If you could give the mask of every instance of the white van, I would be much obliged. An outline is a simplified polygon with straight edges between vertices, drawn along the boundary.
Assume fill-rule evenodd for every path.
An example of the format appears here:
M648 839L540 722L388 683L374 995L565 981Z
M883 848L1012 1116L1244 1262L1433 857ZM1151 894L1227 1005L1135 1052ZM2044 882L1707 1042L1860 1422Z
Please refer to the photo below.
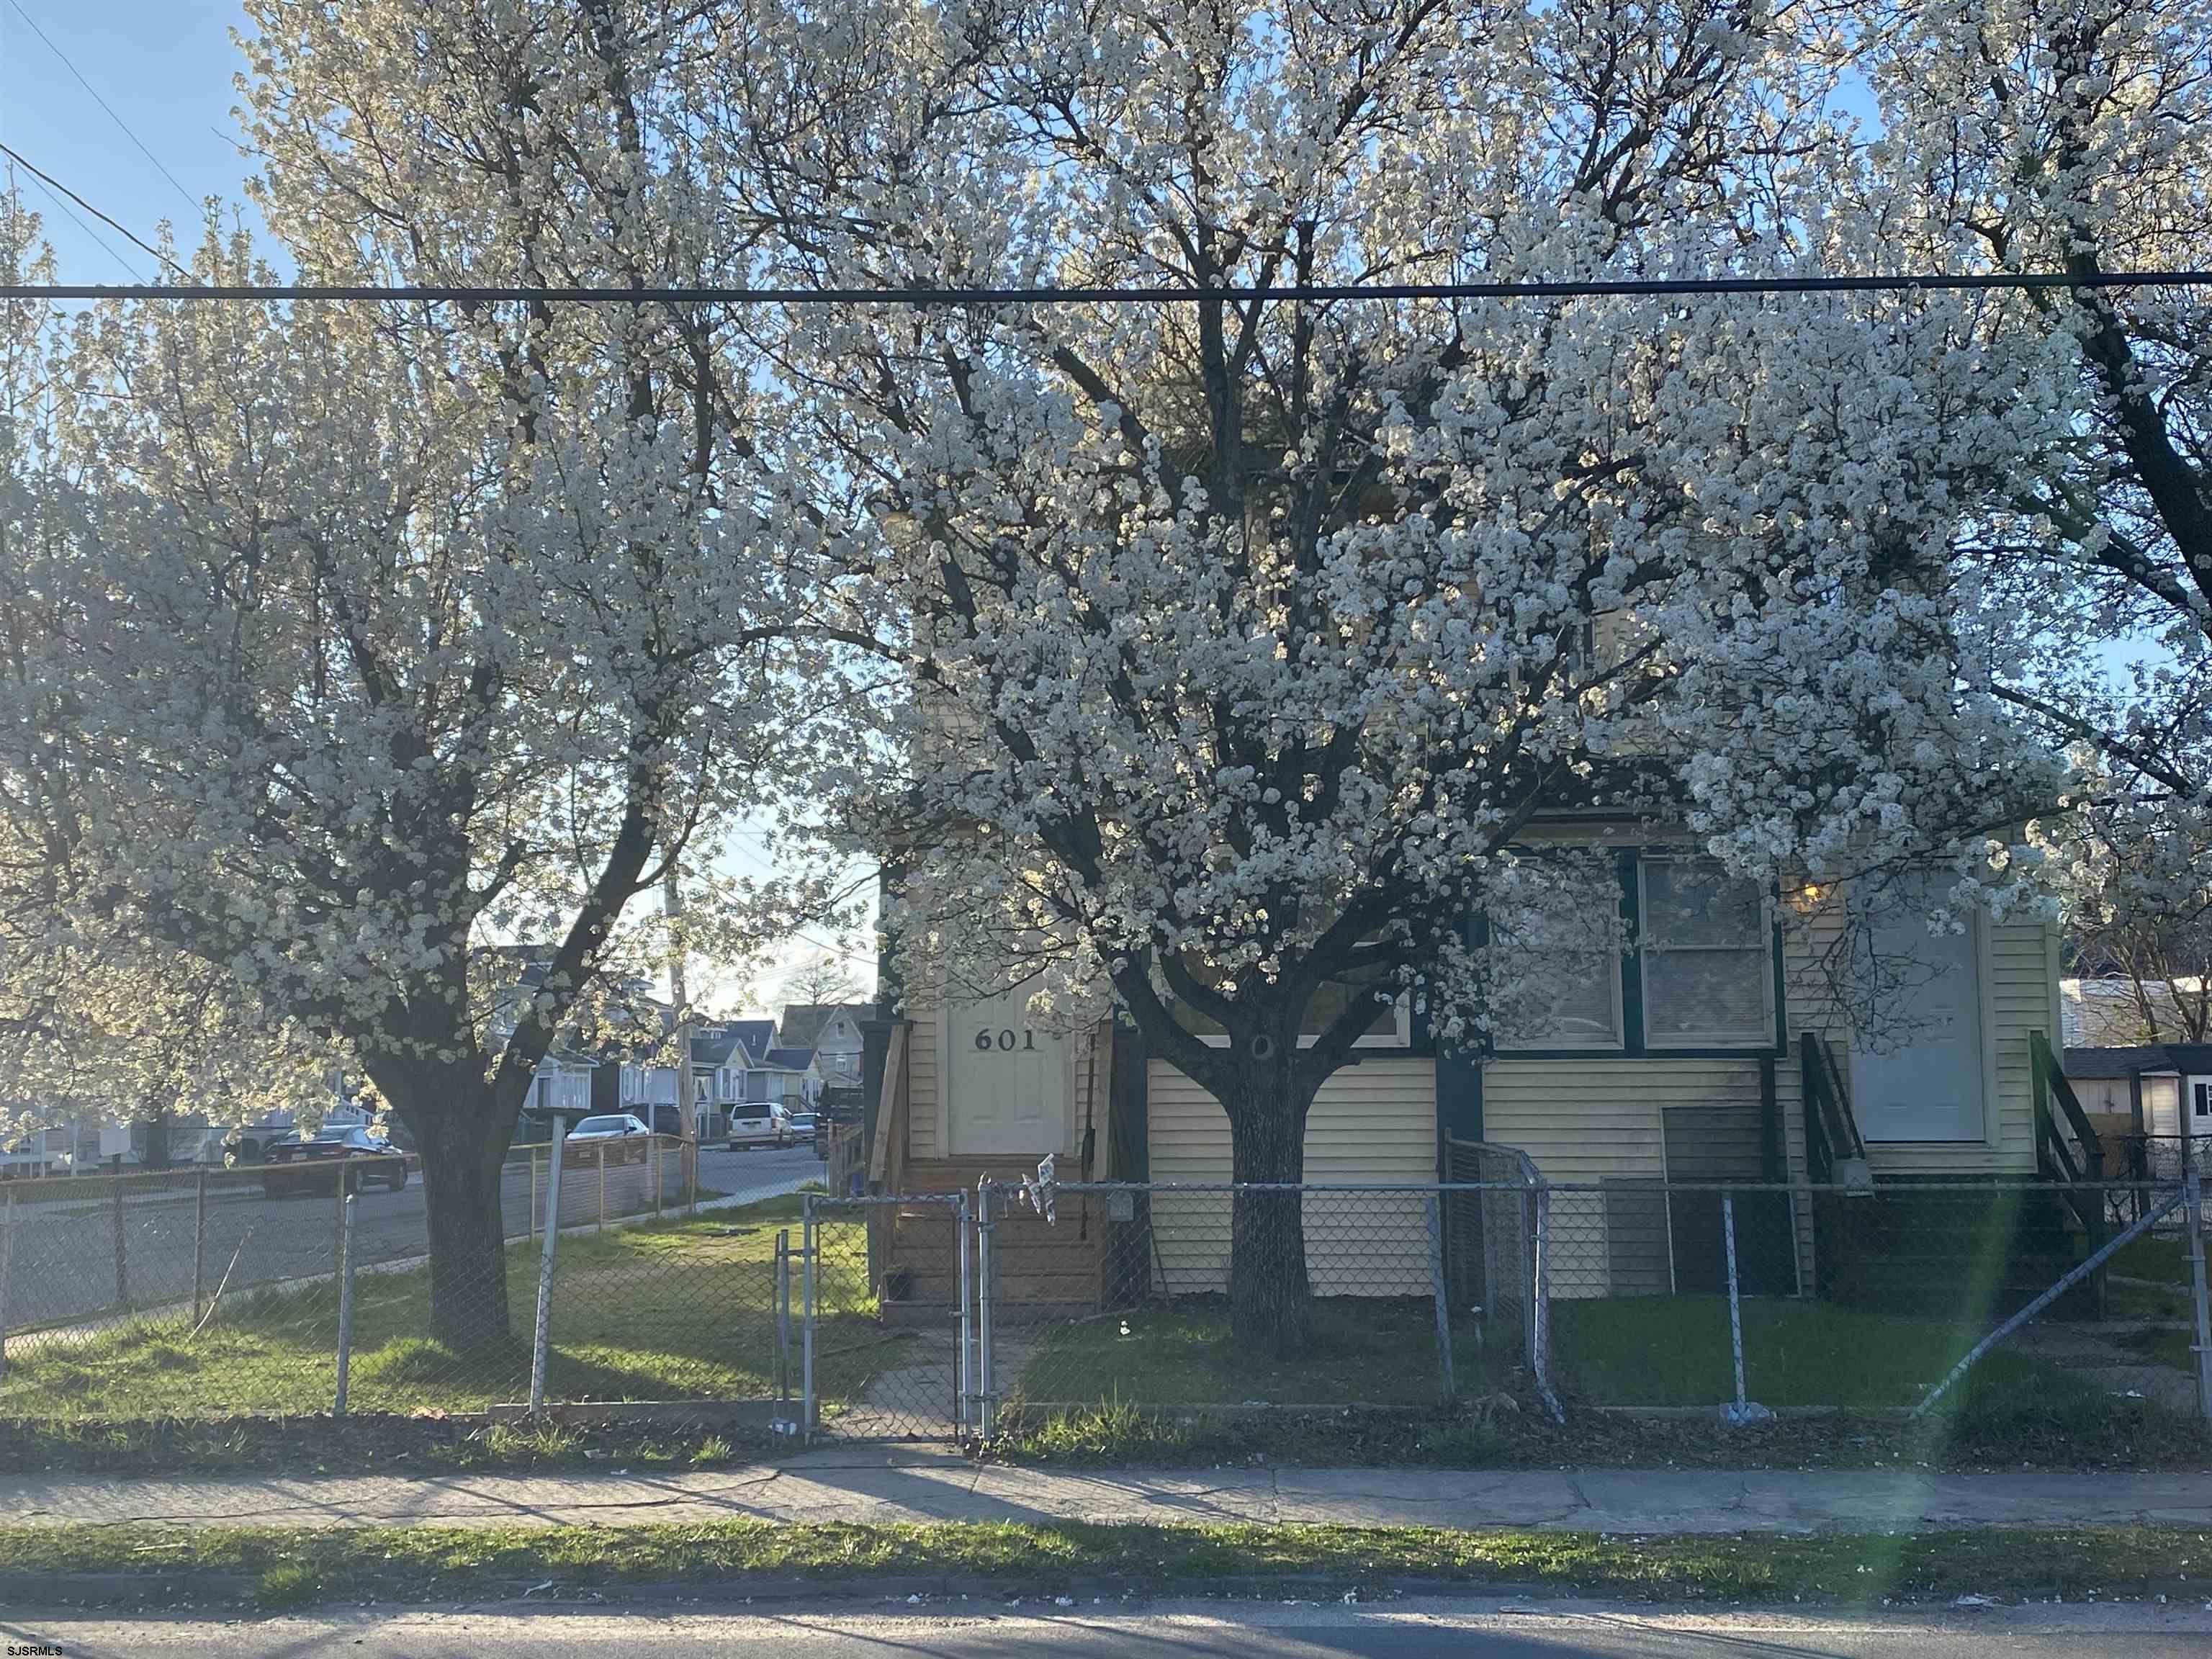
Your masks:
M733 1151L750 1146L787 1147L793 1144L794 1133L783 1107L769 1102L741 1102L730 1106L727 1149Z

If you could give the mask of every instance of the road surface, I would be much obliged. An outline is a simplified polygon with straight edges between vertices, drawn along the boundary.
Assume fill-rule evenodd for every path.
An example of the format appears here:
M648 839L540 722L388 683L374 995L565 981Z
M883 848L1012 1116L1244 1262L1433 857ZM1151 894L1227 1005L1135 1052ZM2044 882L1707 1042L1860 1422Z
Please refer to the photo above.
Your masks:
M215 1614L124 1619L0 1613L0 1631L18 1653L46 1645L76 1659L161 1655L175 1659L292 1659L326 1654L384 1659L594 1659L612 1653L631 1659L1001 1659L1045 1652L1088 1659L1397 1659L1444 1653L1491 1659L1624 1659L1630 1655L1674 1659L1986 1659L1991 1652L2041 1659L2124 1653L2133 1659L2212 1655L2212 1616L2198 1607L2108 1606L1863 1615L1664 1609L1639 1605L1549 1603L1508 1612L1494 1601L1376 1605L1170 1604L1139 1610L1004 1607L866 1613L766 1607L713 1611L678 1605L617 1611L514 1604L445 1611L358 1609L234 1623Z
M14 1334L133 1309L169 1308L191 1304L194 1280L195 1174L181 1170L169 1186L151 1180L127 1182L118 1269L115 1216L98 1199L16 1206L6 1325ZM254 1179L239 1179L234 1173L210 1180L198 1272L204 1294L210 1294L228 1271L232 1289L331 1273L336 1261L337 1202L334 1191L270 1198ZM700 1187L749 1200L776 1195L821 1177L823 1166L810 1146L731 1152L713 1145L698 1154ZM420 1259L427 1251L425 1204L419 1171L397 1193L377 1188L358 1195L355 1247L364 1267ZM527 1162L510 1161L502 1180L502 1211L509 1237L524 1235L534 1208L542 1217L546 1160L540 1158L534 1176ZM609 1218L651 1212L653 1198L650 1169L644 1162L609 1164L605 1188ZM599 1216L600 1182L595 1162L564 1169L562 1212L564 1227L589 1224ZM681 1199L680 1167L673 1148L664 1148L661 1196L672 1205Z

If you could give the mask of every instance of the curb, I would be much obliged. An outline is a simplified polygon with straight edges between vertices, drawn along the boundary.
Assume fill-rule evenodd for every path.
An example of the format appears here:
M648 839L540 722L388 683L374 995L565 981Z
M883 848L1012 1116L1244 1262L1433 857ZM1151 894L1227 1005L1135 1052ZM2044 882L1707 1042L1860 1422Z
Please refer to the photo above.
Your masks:
M1597 1597L1622 1601L1679 1601L1622 1585L1539 1584L1517 1581L1419 1577L1289 1574L1160 1579L1105 1577L1056 1580L997 1578L978 1575L887 1575L863 1578L710 1577L672 1582L554 1583L545 1594L520 1577L503 1584L461 1586L418 1597L374 1599L378 1607L459 1605L482 1607L712 1604L718 1607L863 1602L1019 1604L1073 1614L1089 1605L1164 1601L1290 1601L1379 1602L1407 1599L1540 1603ZM0 1610L97 1604L257 1603L259 1580L244 1573L155 1571L0 1573ZM2153 1577L2105 1599L2115 1604L2169 1596L2184 1602L2203 1598L2203 1584ZM298 1611L357 1598L343 1591L286 1600L270 1613ZM1895 1605L1939 1608L1953 1605L1951 1595L1896 1599ZM1818 1605L1861 1605L1839 1595ZM1759 1605L1714 1600L1712 1606Z
M478 1606L530 1602L542 1607L622 1601L661 1604L681 1602L757 1603L968 1601L1054 1604L1064 1597L1072 1609L1093 1603L1170 1599L1235 1600L1375 1600L1410 1598L1525 1601L1564 1598L1579 1593L1573 1588L1500 1581L1390 1576L1234 1575L1184 1580L1107 1577L1058 1580L996 1578L981 1575L888 1575L860 1578L747 1578L739 1576L668 1582L557 1583L548 1594L532 1595L533 1587L520 1577L494 1591L485 1585L418 1599L422 1605L453 1600ZM0 1572L0 1608L82 1603L255 1601L259 1582L254 1576L226 1571ZM285 1607L312 1607L354 1597L343 1592L312 1596ZM415 1605L418 1600L380 1600L378 1605Z

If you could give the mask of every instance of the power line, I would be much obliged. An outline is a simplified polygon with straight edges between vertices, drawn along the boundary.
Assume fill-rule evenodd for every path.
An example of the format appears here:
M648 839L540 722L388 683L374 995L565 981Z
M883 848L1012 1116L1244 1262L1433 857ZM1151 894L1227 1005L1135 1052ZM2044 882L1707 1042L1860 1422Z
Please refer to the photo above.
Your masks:
M196 216L203 210L203 205L191 196L83 76L66 53L45 32L17 0L8 0L12 9L71 73L76 81L138 149L185 199Z
M44 182L43 176L34 174L33 180L43 194L118 264L136 276L139 274L135 267L119 253L70 206L69 202L52 186Z
M937 306L1186 303L1199 300L1310 301L1424 301L2016 290L2212 288L2212 270L2068 273L2032 272L1810 276L1757 276L1680 278L1577 279L1374 284L1231 285L1199 290L1186 286L787 288L719 285L627 288L456 284L0 284L0 299L457 303L866 305Z
M179 275L190 276L182 266L58 180L40 169L9 146L0 143L0 155L5 155L53 191L57 191ZM60 299L72 297L61 290L68 285L44 285L52 289L51 298ZM40 296L27 292L21 295L9 294L6 297L32 299ZM97 240L101 240L79 220L79 224ZM118 262L129 269L129 264L116 254ZM198 292L196 289L185 288L182 292ZM41 285L14 285L34 288ZM138 284L142 287L161 286Z

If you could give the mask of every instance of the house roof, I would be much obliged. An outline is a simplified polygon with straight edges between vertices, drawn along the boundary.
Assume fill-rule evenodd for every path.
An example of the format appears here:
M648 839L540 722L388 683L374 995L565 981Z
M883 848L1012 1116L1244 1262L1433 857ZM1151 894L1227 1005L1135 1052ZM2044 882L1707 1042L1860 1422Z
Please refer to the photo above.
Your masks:
M815 1052L810 1048L776 1047L768 1050L765 1059L767 1066L796 1072L805 1072L812 1062Z
M812 1048L818 1046L819 1034L836 1015L842 1011L856 1021L873 1016L874 1004L866 1002L820 1005L786 1005L779 1027L784 1043Z
M731 1021L726 1030L744 1047L749 1057L757 1062L776 1043L775 1022L766 1019Z
M690 1042L691 1060L695 1066L720 1066L726 1063L738 1040L733 1032L725 1031L714 1036L695 1036Z
M2212 1073L2212 1044L2166 1044L2128 1047L2069 1047L2063 1053L2064 1071L2069 1077L2117 1078L2161 1073Z

